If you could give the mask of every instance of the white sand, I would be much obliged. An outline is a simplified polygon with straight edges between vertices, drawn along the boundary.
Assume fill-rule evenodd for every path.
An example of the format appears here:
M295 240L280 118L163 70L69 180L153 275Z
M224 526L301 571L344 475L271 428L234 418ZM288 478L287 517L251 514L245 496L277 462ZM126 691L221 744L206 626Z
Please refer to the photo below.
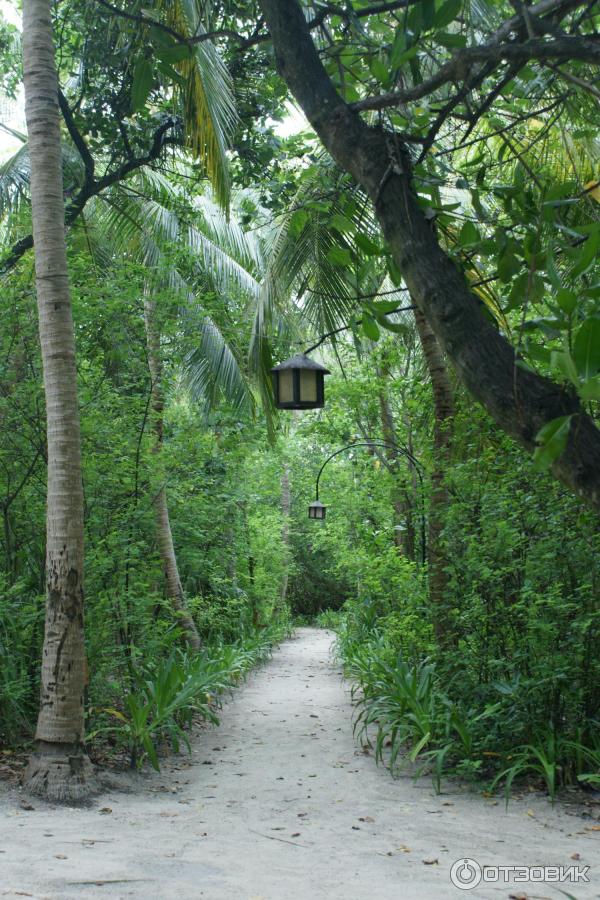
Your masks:
M302 628L225 705L220 728L201 731L194 736L192 758L180 757L165 763L161 774L132 778L129 792L108 790L87 809L51 808L34 799L34 811L23 810L16 790L0 796L0 897L71 898L176 898L218 900L440 900L447 898L560 898L566 896L551 884L485 884L467 892L452 886L448 873L453 862L466 855L485 865L591 865L591 884L560 886L577 900L600 896L600 831L592 830L597 820L558 803L554 809L542 796L512 801L507 813L501 798L493 802L454 785L436 797L429 780L393 779L353 743L348 690L330 656L331 633Z

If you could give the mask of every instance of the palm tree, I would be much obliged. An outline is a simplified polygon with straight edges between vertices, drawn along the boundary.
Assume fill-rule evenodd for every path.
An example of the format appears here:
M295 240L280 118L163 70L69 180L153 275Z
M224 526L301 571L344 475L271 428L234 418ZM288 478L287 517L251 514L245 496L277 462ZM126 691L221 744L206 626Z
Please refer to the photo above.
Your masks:
M48 452L46 582L46 617L41 680L41 701L36 733L36 746L24 779L29 790L60 802L81 799L91 787L91 766L83 748L84 730L83 693L86 677L83 595L84 558L83 495L80 450L80 433L74 337L64 227L62 161L57 74L55 65L50 0L25 0L23 11L23 63L30 164L31 198L40 340L45 390Z
M178 617L189 646L193 651L200 651L201 641L194 621L186 608L185 597L179 573L170 520L166 486L163 479L153 498L156 536L165 576L166 593ZM159 460L162 453L164 433L164 402L163 367L160 344L160 332L157 326L156 301L147 295L144 299L144 318L148 363L151 381L151 406L153 415L154 453Z
M157 543L165 575L166 592L190 647L197 651L200 641L192 616L187 613L178 568L168 506L167 481L161 473L164 437L164 368L161 344L161 297L166 292L179 296L182 310L199 309L202 292L211 291L224 299L235 297L251 312L261 290L258 278L264 265L262 242L252 233L244 233L237 219L235 207L227 216L208 191L195 198L189 213L189 221L182 221L176 210L190 206L186 192L172 180L155 171L147 170L135 174L90 201L71 240L81 242L82 250L92 253L99 270L112 265L113 260L124 257L139 261L148 272L143 304L152 395L151 400L156 467L160 482L153 495ZM195 336L196 345L185 361L185 384L195 399L209 409L224 398L235 407L250 410L254 403L252 387L241 363L241 347L234 348L228 343L214 318L204 315ZM29 164L26 145L0 168L0 207L5 223L16 222L29 186ZM184 278L164 250L175 243L186 247L194 262L194 284ZM63 165L74 182L80 175L81 161L66 144L63 148ZM189 177L191 173L183 157L177 163L182 177Z
M87 677L84 644L83 597L84 542L83 533L83 503L75 351L67 265L63 197L63 151L60 128L59 95L49 0L33 0L24 4L23 49L28 147L21 150L16 161L0 170L4 238L8 240L12 233L11 199L18 223L26 171L29 163L40 333L47 409L48 453L47 545L47 599L40 710L36 735L37 745L25 778L30 789L55 800L73 800L85 796L91 788L91 767L83 748L84 725L83 695ZM175 64L180 76L175 91L181 103L187 145L205 166L220 202L227 205L229 197L226 148L237 120L229 76L213 45L207 40L196 46L189 56ZM160 547L169 563L165 564L173 600L192 645L200 646L194 625L181 608L179 577L173 570L168 509L159 496L155 505ZM198 34L203 28L200 11L196 4L168 3L167 15L182 34ZM148 314L150 346L156 345L150 305ZM154 409L160 411L160 378L154 388ZM155 376L161 376L156 356L151 364ZM158 415L156 429L158 448L162 425Z
M262 264L262 252L259 242L242 231L233 208L227 217L209 195L197 197L190 212L191 220L184 223L175 210L185 204L186 198L180 188L158 173L144 173L117 187L109 195L94 202L86 219L86 245L94 254L100 265L110 265L113 259L125 256L141 262L148 273L143 304L153 414L154 454L159 483L153 494L156 539L165 575L166 593L191 649L197 652L201 644L194 620L187 610L179 570L169 514L167 480L163 466L165 387L161 329L162 319L160 303L165 291L178 297L182 313L194 310L202 316L200 328L194 339L195 349L186 356L182 381L194 398L208 409L214 408L223 397L236 408L250 410L253 404L252 388L241 364L240 350L227 341L215 320L202 312L202 292L208 289L219 296L223 306L235 296L243 304L256 297L260 287L255 275ZM188 250L193 260L194 275L185 278L167 256L165 247L176 242Z

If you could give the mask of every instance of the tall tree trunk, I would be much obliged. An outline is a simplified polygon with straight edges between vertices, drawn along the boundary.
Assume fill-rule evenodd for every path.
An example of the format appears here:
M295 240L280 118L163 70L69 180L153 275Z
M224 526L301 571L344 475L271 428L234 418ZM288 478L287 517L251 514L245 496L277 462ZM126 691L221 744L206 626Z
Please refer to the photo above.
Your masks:
M156 536L165 577L166 593L183 629L186 641L192 650L199 651L201 647L201 641L195 624L186 607L185 597L178 569L170 522L166 487L163 479L160 487L153 499ZM163 372L160 344L160 333L156 323L156 302L146 297L144 301L144 317L147 345L148 362L152 385L151 405L153 414L154 452L159 460L162 454L164 430L164 409Z
M449 461L453 433L454 399L452 387L441 349L425 317L419 309L414 309L414 316L433 392L434 409L433 456L432 484L429 508L428 563L429 569L429 594L434 616L433 625L438 646L444 648L455 645L456 635L451 612L451 602L448 591L447 561L441 538L449 499L446 483L446 474Z
M487 410L503 430L532 451L537 433L544 425L563 415L574 415L566 449L551 466L555 476L595 508L600 510L600 431L572 393L547 378L516 365L515 350L490 319L453 260L442 250L419 203L412 182L411 160L399 134L392 135L383 128L368 125L338 94L312 42L305 15L297 0L259 0L272 39L279 71L333 159L359 183L369 196L395 262L417 306L422 311L464 385Z
M392 470L393 481L392 490L392 503L395 515L394 542L399 552L410 559L414 559L415 547L415 536L413 511L411 499L408 493L400 484L398 468L400 457L398 453L394 448L390 447L385 451L389 461L395 463ZM386 383L389 378L389 367L384 364L378 367L377 374L379 379L378 394L382 432L384 440L393 444L397 444L397 434Z
M66 253L57 75L54 58L50 0L25 0L23 7L23 53L25 98L31 174L31 196L39 327L46 405L48 458L47 497L46 616L42 663L40 708L35 738L37 743L25 774L26 788L53 801L77 801L89 793L92 786L92 769L84 750L84 713L83 700L86 677L83 586L84 548L83 496L74 336Z
M280 602L279 606L282 610L286 605L289 578L290 550L290 539L289 535L290 525L291 495L290 491L289 470L288 464L284 463L281 479L281 498L282 530L281 534L283 549L284 570L281 588Z

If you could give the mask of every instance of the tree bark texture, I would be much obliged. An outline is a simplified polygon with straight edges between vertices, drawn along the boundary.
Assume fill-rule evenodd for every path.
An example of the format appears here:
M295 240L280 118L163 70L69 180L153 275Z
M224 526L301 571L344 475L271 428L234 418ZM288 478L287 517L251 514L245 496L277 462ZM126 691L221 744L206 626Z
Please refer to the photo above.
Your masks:
M448 587L447 561L442 538L445 517L449 501L446 478L450 457L453 432L454 404L453 392L444 358L437 340L424 315L419 309L415 309L414 314L421 345L432 387L434 404L433 465L429 506L428 533L428 574L429 594L433 615L433 627L438 645L441 649L453 646L456 642L456 633L451 614Z
M289 472L289 466L285 462L281 478L281 502L282 524L281 538L283 547L284 569L281 588L280 602L279 606L282 610L286 604L289 580L290 550L290 524L291 498Z
M166 594L182 627L187 644L195 652L201 650L201 641L195 624L186 607L185 596L180 578L170 522L166 487L163 480L159 489L153 499L156 537L165 577ZM146 297L144 303L144 318L147 346L148 362L152 385L151 403L153 416L154 452L158 459L162 455L164 431L164 411L163 370L160 345L160 333L156 323L156 302Z
M413 506L408 491L401 487L399 479L398 467L402 459L406 464L406 458L401 456L392 446L385 450L388 461L392 465L391 472L393 477L392 496L392 503L394 510L394 525L401 528L394 528L394 543L399 552L408 558L414 560L415 552L415 536ZM378 396L382 434L385 441L392 444L398 444L396 427L388 393L386 381L389 377L389 368L384 364L378 367L377 375L379 379Z
M566 449L553 465L554 475L596 509L600 509L600 432L574 396L547 378L516 366L515 350L490 319L477 296L471 292L462 273L442 249L419 206L412 184L410 159L402 143L392 134L367 124L340 97L321 63L297 0L259 0L273 41L279 71L333 159L359 183L370 197L388 245L411 294L466 388L488 411L500 427L529 451L534 450L536 433L550 421L569 413L574 416Z
M80 432L73 323L66 252L57 74L55 65L50 0L25 0L23 7L23 53L25 98L31 174L31 197L39 328L46 406L48 461L47 473L46 614L42 663L40 708L35 738L37 742L25 775L26 789L53 801L73 802L84 798L93 787L91 765L84 751L84 692L86 677L84 634L84 532Z

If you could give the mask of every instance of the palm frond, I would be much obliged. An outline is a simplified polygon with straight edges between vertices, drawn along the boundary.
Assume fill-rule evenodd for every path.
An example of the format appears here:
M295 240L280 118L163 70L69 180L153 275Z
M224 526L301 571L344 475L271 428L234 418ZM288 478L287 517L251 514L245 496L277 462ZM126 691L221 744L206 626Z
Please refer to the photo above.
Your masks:
M228 171L227 149L238 122L231 79L226 67L213 44L209 40L194 44L193 55L174 64L174 68L182 77L182 83L175 89L181 99L184 111L184 128L187 144L195 156L202 161L212 185L218 202L225 206L229 204L230 186ZM164 11L167 24L183 35L188 37L206 34L202 7L193 0L159 0L158 7Z
M255 233L244 231L238 222L235 214L231 217L224 215L223 211L214 201L207 191L194 199L194 205L200 212L206 225L205 233L224 250L226 250L250 271L263 269L264 261L263 248L259 239ZM235 213L237 205L237 197L233 196L232 203Z
M201 232L205 220L200 216L196 227L180 223L177 212L160 202L177 198L177 191L171 197L166 185L152 176L149 180L143 176L143 186L139 178L134 181L139 190L129 192L126 186L117 186L101 198L96 198L90 206L94 224L88 224L87 244L92 246L95 257L111 264L117 256L124 255L137 260L144 266L147 291L157 294L167 289L180 298L186 333L197 345L185 360L183 376L192 397L210 410L224 397L235 408L249 412L254 409L254 400L249 382L241 368L233 344L227 340L218 322L202 309L202 292L195 283L182 275L167 253L168 247L183 240L198 259L198 265L203 281L208 280L213 291L218 291L227 302L231 296L258 290L258 282L234 259ZM239 224L233 223L237 236L230 239L229 244L233 247L239 239ZM160 201L150 196L153 183ZM198 312L201 316L200 325L196 325Z
M30 166L28 146L25 142L15 153L0 165L0 218L4 219L8 215L17 213L22 202L29 199L29 186Z
M186 356L183 369L184 381L194 399L204 404L207 409L214 408L217 404L220 397L225 398L235 409L251 411L254 404L248 381L244 374L232 349L213 320L207 317L201 321L195 349Z

